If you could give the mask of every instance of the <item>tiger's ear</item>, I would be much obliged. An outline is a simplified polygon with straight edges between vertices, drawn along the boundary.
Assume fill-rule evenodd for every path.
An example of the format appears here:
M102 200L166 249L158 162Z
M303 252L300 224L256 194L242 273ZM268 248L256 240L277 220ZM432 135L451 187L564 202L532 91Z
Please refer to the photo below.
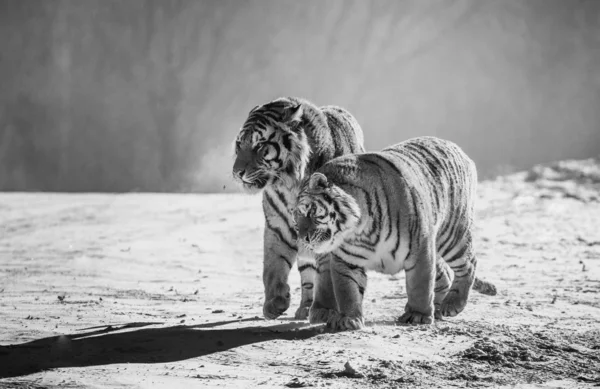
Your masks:
M324 189L328 187L329 185L328 181L326 176L321 173L315 173L310 177L308 186L310 190Z
M290 106L285 108L283 112L283 115L282 122L286 123L299 122L301 121L303 113L302 105L301 104L297 104L297 105Z

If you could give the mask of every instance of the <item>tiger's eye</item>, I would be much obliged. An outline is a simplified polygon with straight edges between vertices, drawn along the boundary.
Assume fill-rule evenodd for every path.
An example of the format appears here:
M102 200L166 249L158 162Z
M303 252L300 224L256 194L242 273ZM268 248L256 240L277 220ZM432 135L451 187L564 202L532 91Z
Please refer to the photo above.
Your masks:
M263 158L264 157L267 159L274 159L276 154L274 148L268 145L265 145L262 149Z
M306 209L304 204L298 204L297 207L297 212L299 212L301 214L305 215L306 213Z

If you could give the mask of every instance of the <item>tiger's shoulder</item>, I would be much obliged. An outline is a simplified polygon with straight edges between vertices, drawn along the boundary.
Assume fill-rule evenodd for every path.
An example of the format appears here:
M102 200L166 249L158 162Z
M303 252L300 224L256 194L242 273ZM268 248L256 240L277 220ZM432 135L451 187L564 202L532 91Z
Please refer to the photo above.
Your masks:
M356 118L347 110L341 107L332 105L326 105L307 112L303 125L308 137L311 148L311 153L307 171L307 174L310 175L326 163L334 158L348 154L364 152L364 135L361 127ZM321 125L314 125L317 123Z
M364 135L361 127L356 118L347 110L338 106L328 105L328 106L319 107L326 117L329 130L333 136L334 146L336 150L335 157L351 153L362 153L365 151L364 146ZM346 139L351 142L335 142L339 139Z

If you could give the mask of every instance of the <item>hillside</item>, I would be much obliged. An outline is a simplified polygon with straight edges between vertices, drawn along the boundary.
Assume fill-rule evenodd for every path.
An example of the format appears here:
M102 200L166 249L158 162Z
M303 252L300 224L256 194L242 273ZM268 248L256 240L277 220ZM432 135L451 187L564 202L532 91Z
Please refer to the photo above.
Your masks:
M392 320L401 313L406 300L403 274L393 277L371 274L365 302L368 328L360 332L331 333L292 319L293 310L279 321L262 321L261 243L262 223L259 198L242 195L104 194L66 194L22 193L0 194L0 376L0 387L101 387L105 388L246 387L292 387L325 386L335 388L404 387L501 387L519 383L521 388L589 387L600 382L600 160L560 162L480 184L478 208L478 275L495 283L500 291L495 297L473 294L465 313L427 327L396 326ZM298 275L292 274L293 307L299 300Z

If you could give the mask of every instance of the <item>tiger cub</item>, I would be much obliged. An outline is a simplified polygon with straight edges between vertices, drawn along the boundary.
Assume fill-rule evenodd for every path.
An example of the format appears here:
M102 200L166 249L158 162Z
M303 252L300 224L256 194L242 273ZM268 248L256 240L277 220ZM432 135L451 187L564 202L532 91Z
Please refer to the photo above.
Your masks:
M473 243L474 217L474 203L477 180L475 163L454 143L434 137L419 137L388 147L380 152L349 155L337 158L327 163L305 181L298 198L296 217L299 240L317 254L317 278L314 301L310 309L309 318L311 323L327 322L328 326L338 330L355 329L364 327L362 304L367 281L366 269L390 275L405 270L408 301L398 321L404 323L427 324L444 316L455 316L465 308L470 291L475 281L475 289L486 294L494 295L497 291L493 285L475 278L476 258Z
M289 97L274 100L251 110L235 140L235 161L232 174L248 192L263 191L263 209L265 217L263 279L265 291L264 316L269 319L277 318L288 309L290 302L289 273L297 258L302 288L301 303L295 314L296 319L306 319L313 300L313 289L316 266L313 255L298 244L296 232L293 226L293 214L300 185L305 176L309 176L326 162L341 155L364 152L362 129L354 118L347 110L334 106L318 107L304 99Z

